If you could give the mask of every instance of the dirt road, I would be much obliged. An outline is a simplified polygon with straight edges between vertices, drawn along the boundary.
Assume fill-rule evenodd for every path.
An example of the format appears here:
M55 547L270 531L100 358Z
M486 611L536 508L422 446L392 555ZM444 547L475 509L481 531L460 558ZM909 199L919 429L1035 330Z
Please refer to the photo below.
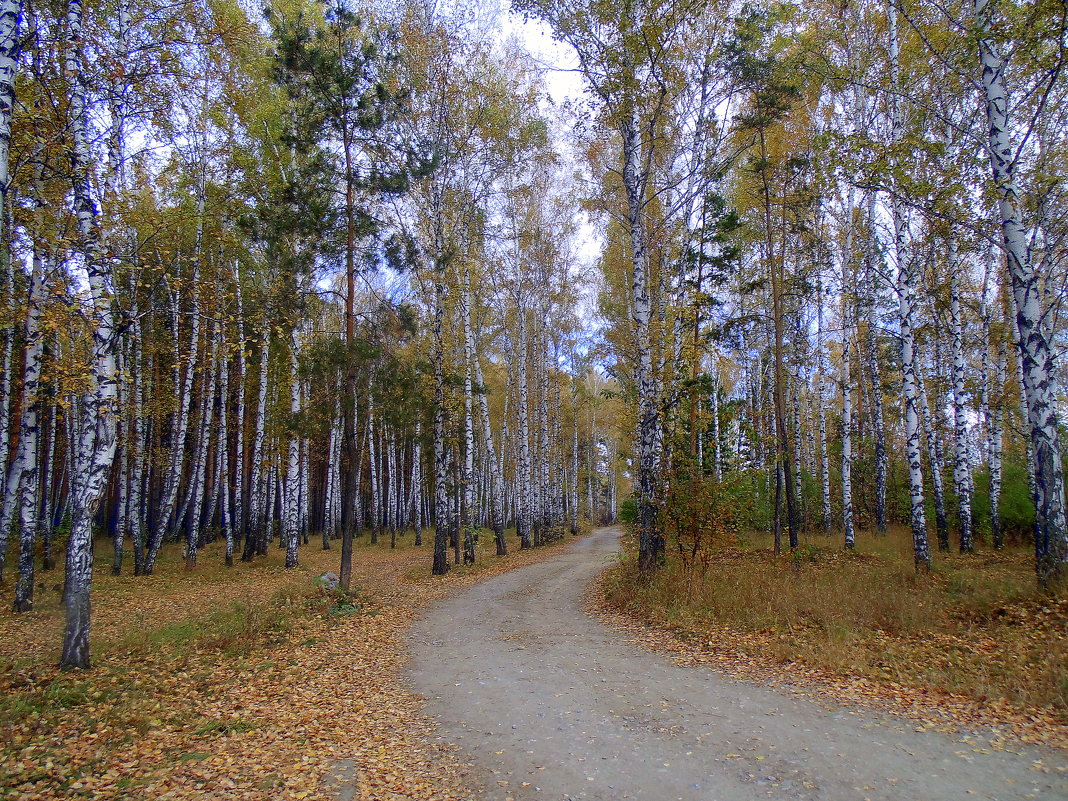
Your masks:
M1061 755L1035 750L987 753L934 732L916 732L908 722L844 709L831 711L805 699L725 677L711 670L680 667L667 658L635 648L583 612L581 595L588 583L617 553L619 530L607 527L577 542L557 558L489 580L435 607L413 630L411 681L427 701L427 711L439 719L443 738L460 746L476 766L483 799L578 799L662 801L744 801L766 799L923 801L977 799L1068 799L1068 764Z

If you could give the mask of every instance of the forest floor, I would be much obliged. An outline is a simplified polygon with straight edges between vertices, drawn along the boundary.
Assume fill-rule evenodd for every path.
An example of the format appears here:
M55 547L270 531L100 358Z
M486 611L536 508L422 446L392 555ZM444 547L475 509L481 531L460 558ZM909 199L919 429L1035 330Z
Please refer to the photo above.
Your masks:
M481 798L506 801L645 799L649 801L753 801L764 798L831 801L972 798L999 801L1064 798L1068 792L1068 764L1063 751L1026 744L967 721L943 731L921 718L888 714L854 704L852 697L821 696L809 682L789 683L794 674L780 663L777 675L715 669L640 647L587 612L603 595L589 589L596 577L618 560L619 528L600 529L549 561L501 575L432 606L411 634L412 681L439 722L441 741L457 744L474 765L469 779Z
M107 548L100 547L94 585L93 670L65 675L56 669L61 634L60 571L41 574L36 610L13 615L9 586L0 595L0 799L210 799L237 800L490 799L702 798L712 782L720 799L966 797L998 799L1064 797L1068 768L1063 751L1024 745L1021 740L1065 747L1068 731L1054 710L924 690L878 674L849 673L789 658L780 633L739 620L711 628L673 614L669 620L604 608L605 591L629 564L618 560L618 529L602 529L593 536L498 559L484 536L478 566L429 577L429 547L358 542L354 556L356 590L347 598L321 591L314 579L337 568L338 550L303 549L300 568L286 572L277 547L265 559L225 569L219 544L204 549L197 570L185 572L178 548L166 550L152 577L110 576ZM993 570L1008 583L992 595L1016 599L996 619L1055 613L1017 582L1024 555L1011 553ZM768 574L763 542L747 545L747 570L781 596L805 590ZM944 569L936 581L967 589L964 574L948 579ZM799 574L825 557L805 550Z
M981 726L994 733L994 740L1033 742L1068 750L1068 597L1040 593L1034 584L1033 551L1020 547L971 555L935 553L932 574L918 579L913 570L910 533L895 529L884 536L860 535L855 553L846 553L835 540L819 536L809 537L795 553L774 554L770 536L755 534L730 546L718 547L687 563L675 551L669 554L667 567L648 584L633 580L634 564L622 563L600 577L596 599L606 620L651 648L669 652L680 662L704 665L767 682L803 683L821 697L884 710L925 721L924 725L950 730L965 726Z
M348 598L323 592L315 583L319 574L337 570L339 544L325 552L313 545L302 550L300 568L283 570L283 552L273 546L268 557L226 569L219 543L202 550L196 571L186 572L177 546L164 550L153 577L111 576L107 542L99 542L93 594L92 670L80 674L57 671L62 628L61 571L40 574L35 611L13 615L9 586L0 595L0 800L61 799L250 799L464 799L466 767L453 748L432 739L433 727L401 680L406 633L422 607L486 577L553 556L563 545L495 557L490 537L483 537L476 567L454 568L444 579L429 576L430 547L413 548L410 534L392 551L385 536L377 547L359 540L354 552L354 593Z

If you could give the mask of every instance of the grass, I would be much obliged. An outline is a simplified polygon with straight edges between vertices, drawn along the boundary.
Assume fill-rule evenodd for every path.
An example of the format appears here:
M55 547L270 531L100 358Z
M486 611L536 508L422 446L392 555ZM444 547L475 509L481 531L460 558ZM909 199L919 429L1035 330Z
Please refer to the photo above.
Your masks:
M57 669L64 614L58 598L63 569L39 574L41 584L32 613L11 613L11 587L0 588L0 798L201 798L208 783L231 780L244 789L234 798L273 798L282 782L290 789L313 785L339 753L351 753L354 743L402 736L396 721L403 708L383 699L404 696L392 674L384 670L402 647L393 638L411 621L415 606L479 578L545 556L551 549L520 555L511 541L509 557L497 559L491 536L480 538L477 564L453 571L445 578L430 576L432 531L424 530L425 546L416 549L411 531L399 536L394 550L387 532L372 546L366 533L353 544L353 592L329 591L316 580L322 574L339 570L340 542L324 552L316 539L300 551L300 566L289 571L283 568L284 551L272 545L267 557L225 568L222 542L211 543L201 551L195 571L186 571L179 545L166 545L152 576L140 577L110 575L109 542L98 539L93 585L92 669L67 675ZM432 760L406 742L390 759L433 773ZM279 742L300 743L315 735L298 764ZM367 768L371 783L402 782L392 771L377 773L376 761Z
M911 542L907 531L896 529L883 536L861 535L855 553L844 552L837 542L821 536L809 537L793 554L774 555L769 535L749 534L746 541L714 549L695 565L687 565L672 552L664 569L649 583L637 582L632 559L623 561L606 580L606 590L612 606L675 629L686 638L724 628L739 633L738 648L780 661L796 661L838 673L894 681L911 687L952 691L980 699L1004 698L1014 705L1068 711L1068 600L1041 594L1036 590L1031 554L1021 548L969 556L936 554L932 574L918 577L912 567Z
M229 656L243 655L279 640L292 629L292 613L277 595L266 605L252 605L242 602L233 602L202 617L179 621L154 629L143 629L131 633L122 639L121 646L133 652L146 652L152 650L180 650L184 648L219 651Z

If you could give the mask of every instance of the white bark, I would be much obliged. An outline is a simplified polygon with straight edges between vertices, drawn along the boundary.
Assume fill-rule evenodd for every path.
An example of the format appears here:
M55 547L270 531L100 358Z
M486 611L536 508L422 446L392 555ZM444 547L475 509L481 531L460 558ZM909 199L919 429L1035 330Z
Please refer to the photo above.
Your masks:
M816 368L814 392L817 409L817 459L819 464L822 508L822 525L825 534L830 535L832 527L832 516L830 478L826 429L826 412L825 408L826 394L824 363L823 314L823 299L822 276L817 275L817 297Z
M924 505L922 468L920 445L920 391L916 368L913 308L914 284L913 269L907 251L907 224L901 202L895 193L891 193L891 204L894 240L893 251L896 264L899 325L905 405L906 453L909 475L910 513L915 568L919 572L929 571L930 561ZM904 134L900 92L901 86L897 24L898 10L891 0L889 12L891 73L891 82L895 94L891 102L892 144L900 142ZM896 167L896 158L891 162Z
M5 462L9 455L10 441L10 413L11 377L14 336L14 330L5 328L2 332L2 357L0 357L0 462ZM12 301L13 287L10 259L0 257L0 267L3 271L0 281L0 303L8 304ZM0 464L0 497L1 499L6 492L6 472Z
M381 497L379 475L379 449L377 445L377 427L374 412L373 392L368 393L367 431L366 435L369 449L370 489L371 487L371 507L370 540L372 544L377 543L378 534L381 524L382 518Z
M578 388L577 380L573 378L571 384L571 392L573 427L570 485L570 504L571 532L572 536L577 536L579 529L578 497L579 493L579 421Z
M10 178L9 161L11 128L15 97L15 86L18 66L17 57L20 43L19 39L22 8L22 4L17 0L3 0L0 4L0 215L6 217L8 206L8 193ZM5 220L0 217L0 240L6 239Z
M287 569L296 567L298 563L298 547L300 532L300 436L295 432L291 431L289 436L286 475L285 507L283 511L283 530L286 550L285 565ZM294 332L290 345L290 411L291 419L295 419L301 411L300 398L300 384L297 372L300 343L298 334Z
M188 492L185 515L186 537L185 569L194 569L200 544L202 517L202 502L206 478L207 462L209 453L211 412L214 403L216 370L218 361L218 340L210 330L207 337L212 343L208 371L202 382L200 405L200 418L196 440L193 473Z
M623 142L623 183L627 199L627 219L631 250L630 258L633 335L635 348L634 377L638 396L637 469L639 560L639 569L646 575L659 566L663 558L664 540L659 528L657 490L659 478L658 438L659 434L659 410L652 361L650 332L651 302L649 291L649 261L645 227L646 181L641 130L636 108L622 120L620 131Z
M340 456L339 451L341 436L341 423L339 411L335 402L330 428L327 450L327 465L324 490L324 508L322 538L322 550L330 550L330 540L336 535L340 520L338 504L339 498Z
M518 329L518 338L515 365L518 381L518 461L516 473L516 513L517 531L521 549L532 547L530 499L531 501L528 386L527 374L528 354L528 339L526 313L521 304L517 307Z
M35 251L30 279L30 290L25 328L21 418L19 424L19 439L15 457L8 473L4 503L3 528L0 538L0 554L6 553L6 536L11 524L8 495L13 495L12 511L17 511L19 526L18 577L15 589L14 611L19 612L31 611L33 604L34 576L34 550L37 532L37 523L39 462L38 453L39 448L41 399L39 395L43 348L43 337L40 320L43 309L45 272L48 266L40 253Z
M231 536L236 544L247 531L247 502L245 460L245 407L246 351L247 343L245 337L243 303L238 263L235 259L233 270L236 308L236 320L238 337L237 346L237 392L235 414L235 444L233 474L233 497L231 521Z
M464 370L464 459L463 463L461 524L463 531L463 559L465 564L473 564L475 560L475 549L476 537L475 520L477 516L473 491L474 450L475 446L473 409L473 364L475 360L475 347L471 319L471 273L470 266L465 264L464 274L459 301L463 330Z
M145 377L142 371L142 343L140 322L135 304L133 311L130 331L132 388L131 395L131 420L127 445L130 451L130 486L128 500L127 524L133 540L135 575L141 575L144 569L145 553L145 533L144 529L145 515L145 464L148 421L143 413L145 388Z
M476 352L474 358L475 381L480 386L479 399L479 408L484 444L487 454L487 478L489 483L490 511L490 523L494 533L498 557L508 552L504 535L504 480L497 457L489 409L489 402L480 360ZM416 475L413 471L413 483Z
M1016 174L1018 147L1009 118L1009 102L1004 63L997 43L991 34L993 10L988 0L975 0L975 13L980 32L979 51L988 123L988 150L1002 227L1005 254L1016 311L1016 322L1030 437L1035 458L1036 522L1035 531L1036 571L1040 585L1051 585L1063 577L1068 565L1068 529L1065 517L1065 495L1053 372L1054 354L1046 321L1041 277L1034 268Z
M445 433L446 422L444 356L443 333L445 291L444 274L445 266L443 258L438 258L433 270L434 296L433 346L435 392L434 397L433 441L434 459L434 524L435 528L433 570L433 575L444 575L449 569L447 549L448 545L448 497L447 490L448 456L446 452Z
M842 290L840 294L841 309L842 341L841 392L842 396L841 467L841 489L842 493L844 545L848 550L855 547L854 513L852 494L852 402L853 384L851 371L853 326L855 302L851 290L855 277L850 275L849 266L852 258L854 204L851 192L846 203L845 216L847 224L845 245L841 255L841 278Z
M219 361L219 409L216 460L216 470L217 480L213 491L221 507L220 522L225 544L225 564L229 567L233 565L235 534L232 518L233 514L230 504L230 484L239 482L239 471L236 475L230 470L229 455L229 382L230 360L224 338L224 324L220 321L216 334L222 356ZM213 515L209 515L209 524L211 524Z
M116 366L114 354L115 336L108 268L99 247L99 226L89 178L91 159L88 111L85 94L86 79L80 65L83 10L81 0L69 0L67 13L68 39L65 67L69 82L70 124L73 142L71 161L74 184L74 215L85 263L91 304L92 344L91 383L81 399L82 417L78 440L74 448L77 468L71 475L72 522L67 551L66 631L60 665L65 669L89 667L90 590L92 577L92 520L105 487L116 449L117 405Z
M955 257L955 244L952 240L949 244L950 252L950 276L951 288L950 311L950 331L952 343L952 364L955 448L954 475L954 487L958 502L958 519L961 553L974 553L971 506L971 471L968 452L968 430L965 389L965 368L960 300L957 273L960 267Z
M536 359L538 366L538 462L537 466L538 480L538 492L541 529L541 541L538 540L537 520L535 526L535 545L543 544L553 537L555 522L553 509L555 497L550 479L550 466L552 459L550 447L548 399L549 393L549 378L546 312L539 315L535 337Z
M853 549L855 545L855 536L853 512L852 489L852 397L853 391L851 369L851 342L852 332L850 326L852 316L849 309L848 293L842 292L843 320L842 345L842 426L841 439L842 445L841 472L844 544L847 549Z
M791 390L793 410L792 419L793 430L792 445L794 492L794 501L797 506L797 519L804 521L803 511L802 448L801 407L799 392L800 376L796 373L792 377L792 385Z
M920 382L921 424L926 434L926 440L931 477L933 499L938 537L939 550L945 552L949 550L948 530L945 506L945 499L943 475L944 466L939 447L938 427L931 410L927 392L924 386L922 374L918 369L917 373Z
M171 445L169 466L166 475L160 507L154 521L154 527L150 532L148 552L146 556L145 573L151 575L160 548L167 533L173 525L185 455L200 333L199 288L199 258L194 263L191 290L192 301L190 342L185 372L180 384L176 382L175 388L179 393L178 406ZM172 306L173 322L175 334L175 351L176 377L181 362L178 321L179 303L176 295Z
M261 343L260 358L259 381L257 396L256 420L252 444L250 493L251 497L250 514L247 522L246 541L242 556L242 561L250 561L257 551L265 552L265 545L270 536L266 525L267 511L267 477L265 467L265 457L264 442L270 342L270 334L265 329Z
M995 388L996 394L990 418L989 431L989 487L992 542L994 549L1001 549L1004 545L1004 541L1000 515L1000 500L1002 481L1002 457L1004 414L1004 388L1006 376L1006 355L1004 341L998 341L995 360Z

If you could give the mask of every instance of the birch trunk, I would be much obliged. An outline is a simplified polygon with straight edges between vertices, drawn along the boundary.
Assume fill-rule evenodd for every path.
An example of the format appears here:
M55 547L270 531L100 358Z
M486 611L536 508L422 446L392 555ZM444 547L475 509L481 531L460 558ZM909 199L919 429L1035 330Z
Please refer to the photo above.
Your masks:
M331 421L327 453L327 465L324 492L324 515L322 533L322 550L331 550L330 540L336 534L338 518L338 506L337 508L340 460L338 451L340 443L340 417L336 403Z
M0 332L2 346L2 357L0 357L0 499L6 495L6 465L10 448L10 415L11 377L14 336L14 329L5 327ZM0 279L0 303L10 304L13 298L14 288L9 252L4 245L0 253L0 270L4 271ZM0 537L6 536L0 533Z
M463 406L464 410L462 484L462 500L460 513L463 541L463 564L474 564L476 539L475 520L477 514L474 497L474 451L475 447L473 405L473 364L475 360L475 349L471 318L471 273L469 264L465 264L463 278L461 282L459 302L463 337L464 371L463 376Z
M270 332L264 331L260 354L259 384L257 398L256 423L253 435L253 441L250 488L251 501L247 524L246 536L241 561L251 561L260 549L258 545L260 539L268 536L265 529L266 505L266 479L264 469L264 447L268 368L270 341Z
M956 273L960 267L955 256L955 244L952 240L949 244L951 293L950 306L950 330L952 345L952 365L955 447L954 472L954 487L958 502L958 521L961 553L974 553L971 501L971 473L968 450L968 430L965 389L965 369L959 289Z
M15 102L15 92L20 46L20 30L22 7L20 0L3 0L0 4L0 241L5 243L10 239L6 217L9 206L10 171L9 160L12 120ZM5 248L3 259L10 270L10 257Z
M1004 64L997 42L991 34L993 10L988 0L975 0L974 8L979 30L979 51L988 123L988 149L1002 227L1005 255L1014 299L1028 421L1035 463L1036 515L1035 537L1036 573L1040 586L1051 587L1064 578L1068 563L1068 530L1065 518L1065 496L1053 375L1054 355L1045 319L1042 276L1034 269L1016 175L1019 147L1009 120L1009 103Z
M830 478L826 429L826 419L825 402L826 396L824 364L823 317L823 303L822 276L817 274L817 314L815 391L817 411L817 458L819 463L822 509L822 525L824 533L829 536L832 528L832 516Z
M1020 414L1026 428L1028 425L1028 411L1026 393L1024 386L1024 368L1022 356L1019 345L1020 339L1016 301L1013 292L1009 290L1006 294L1009 314L1016 356L1015 363L1017 384L1019 391ZM1025 451L1029 496L1037 509L1038 497L1035 454L1032 436L1025 436ZM1037 541L1037 513L1033 533Z
M529 412L527 370L528 336L525 311L520 304L517 310L518 324L518 338L515 368L518 380L518 460L516 482L516 521L521 550L532 547L530 502L531 498L529 432Z
M722 481L722 467L723 463L722 450L722 437L720 427L720 383L718 367L712 391L712 431L713 441L714 475L717 483Z
M107 265L100 250L99 227L90 184L90 137L85 89L86 80L81 70L83 8L80 0L69 0L67 9L68 39L65 68L69 82L70 125L72 136L71 166L74 177L74 214L84 259L91 302L92 348L91 383L81 400L82 422L76 449L77 470L72 472L72 523L68 544L66 566L66 624L60 667L64 669L89 668L90 591L92 576L92 520L106 485L116 448L117 398L117 373L114 354L115 334Z
M421 447L421 423L417 421L415 428L415 436L412 449L412 473L411 484L413 521L415 534L414 544L418 547L422 547L422 528L423 524L422 505Z
M991 412L989 430L989 488L992 543L994 548L1000 551L1004 546L1004 538L1000 515L1000 500L1002 480L1002 457L1004 414L1004 388L1006 376L1006 355L1004 341L998 341L995 362L995 392Z
M191 286L190 344L185 373L180 390L177 417L171 449L171 457L164 488L162 506L155 522L155 529L151 532L145 572L151 575L163 539L173 526L184 462L200 335L199 277L200 273L200 249L202 245L204 209L204 194L202 181L198 199L198 225ZM174 305L174 314L176 365L180 363L178 351L180 344L178 337L178 301Z
M571 470L570 483L571 494L570 511L572 536L577 536L579 532L579 514L578 510L579 500L579 425L578 388L577 381L573 379L571 386L571 394L573 417Z
M10 237L7 228L8 193L10 182L9 161L11 126L15 100L15 90L20 42L19 30L21 21L22 7L20 0L4 0L0 5L0 269L3 273L0 289L0 303L10 303L14 292L13 268L7 243ZM10 444L9 415L10 411L11 375L14 332L5 328L2 337L2 359L0 381L0 498L6 494L6 470ZM4 557L0 554L0 570ZM2 535L6 545L6 532Z
M842 319L843 323L842 342L842 373L841 377L842 405L842 426L841 439L842 445L841 468L842 501L843 505L843 531L845 548L852 550L855 546L855 537L852 494L852 385L851 364L852 360L851 343L852 338L850 305L848 292L842 291ZM846 274L846 261L843 259L843 286L849 286Z
M432 575L444 575L449 570L448 555L448 502L447 485L448 459L446 451L445 388L443 329L445 290L444 278L445 260L439 257L434 266L434 319L433 323L434 399L433 441L434 457L434 515L435 533Z
M170 456L161 495L156 498L155 513L151 515L147 550L143 575L152 575L156 557L170 526L170 520L177 502L181 463L184 453L190 400L192 393L192 363L194 356L191 350L187 366L187 380L183 380L181 370L180 299L177 290L172 289L165 276L170 300L171 332L174 343L172 378L173 391L177 394L177 408L174 414L170 447ZM199 326L199 314L195 325Z
M129 425L119 427L121 442L118 449L117 460L119 464L118 495L116 506L116 518L113 533L113 553L112 576L120 576L124 556L125 540L127 520L126 516L127 508L130 453L129 444ZM119 360L117 367L119 375L129 374L129 352L128 343L124 341L118 347ZM121 380L118 384L118 403L120 408L129 410L129 389Z
M48 264L35 248L25 329L21 419L19 423L19 436L15 459L10 469L5 490L10 493L13 489L19 527L18 575L15 588L14 612L26 612L32 610L34 585L34 549L36 545L39 466L40 411L41 407L40 386L43 346L43 338L40 321L44 299L44 282ZM2 522L4 534L10 530L11 519L6 516Z
M368 392L368 415L366 436L369 449L369 458L371 502L370 541L372 545L377 544L382 515L379 456L380 452L377 441L378 426L375 425L373 391Z
M231 539L240 543L240 538L247 535L247 504L245 457L245 412L246 348L242 294L238 264L235 259L233 273L235 291L237 334L237 392L235 414L235 442L233 476L233 497L231 521Z
M870 191L866 197L867 230L864 240L864 254L867 270L865 285L867 311L867 331L864 340L865 351L863 360L870 388L870 404L875 456L875 516L876 528L879 533L885 533L887 529L887 514L886 501L889 454L886 444L886 431L883 401L882 380L876 339L877 323L876 313L878 272L882 266L875 231L876 207L876 194ZM866 113L867 99L861 98L861 113Z
M132 356L131 373L133 386L131 393L131 409L132 419L129 428L129 439L127 444L131 452L131 464L128 523L133 543L135 576L143 575L145 563L145 533L144 528L145 494L144 490L147 422L143 413L145 388L145 378L142 371L142 349L141 328L136 304L133 309L130 332Z
M944 466L938 443L939 442L937 424L931 412L926 390L922 385L922 375L921 379L920 396L921 402L922 425L927 434L926 439L932 482L932 489L936 520L937 541L940 552L948 552L950 548L949 541L943 478Z
M906 454L909 469L910 513L915 571L922 573L930 570L930 561L924 505L922 468L920 445L920 391L916 368L913 307L914 283L913 269L906 251L907 225L900 200L892 193L891 206L897 279L898 308L905 406ZM896 0L892 0L889 11L891 80L895 93L900 93L899 44L898 40ZM899 95L892 99L892 142L895 146L903 137L903 118Z
M395 549L396 545L397 525L398 474L396 460L396 445L392 426L387 426L386 429L384 446L386 450L386 467L388 471L387 496L387 525L390 531L391 549Z
M58 405L52 405L50 412L47 457L44 464L43 494L39 522L43 543L42 570L47 571L53 570L55 566L53 551L53 538L55 523L55 498L59 493L54 488L56 471L55 469L59 455L57 439L58 429ZM63 475L61 470L59 476Z
M479 407L481 423L483 431L483 439L487 454L487 478L489 483L490 513L490 522L494 534L497 556L507 555L507 548L504 532L504 507L503 476L498 463L489 410L489 402L480 360L476 352L474 359L475 381L480 386L479 399ZM416 434L418 438L418 427ZM418 451L413 452L417 455Z
M302 541L304 545L309 545L310 520L312 507L309 490L310 474L310 457L309 453L310 441L302 436L300 440L300 476L299 480L300 496L300 502L299 506L300 514L299 524ZM308 382L300 381L300 403L302 411L307 407L309 392Z
M793 489L796 507L797 528L799 532L804 520L802 461L801 405L799 394L800 375L796 374L792 377L792 386L791 391L792 397L793 413L792 417L793 427L792 455L793 459L793 476L794 484Z
M548 399L549 393L549 371L547 361L548 352L546 338L547 317L544 312L539 317L538 331L535 338L539 368L538 411L538 462L540 517L542 538L540 543L537 538L537 529L535 529L535 546L544 544L554 538L554 494L550 478L551 452L550 448Z
M643 178L643 158L642 135L636 109L623 119L620 132L623 140L623 184L627 199L627 220L631 250L631 304L635 350L634 375L638 396L637 459L637 523L639 546L639 569L643 575L651 575L663 562L665 542L659 526L657 489L659 484L657 447L659 423L658 399L653 371L650 334L651 304L649 289L649 260L645 224L646 182Z
M213 331L209 331L208 337L212 342L208 372L204 379L201 393L199 431L196 439L194 473L189 487L185 522L186 528L186 543L185 566L188 571L195 568L201 537L201 500L203 496L209 450L211 409L214 403L215 380L218 358L218 343Z
M222 353L219 363L219 411L216 459L217 466L216 471L218 478L214 492L220 503L221 509L220 521L225 543L225 565L232 568L234 560L234 527L232 522L233 512L230 505L230 483L237 485L240 481L240 470L231 473L229 462L229 431L228 427L229 407L229 373L230 361L224 340L223 324L221 320L216 331L219 349ZM209 515L209 524L213 521Z
M290 569L298 566L298 554L300 511L300 436L294 431L290 431L286 475L286 489L283 528L285 537L285 568ZM300 384L298 374L299 334L294 332L290 346L290 409L291 421L296 419L301 410L300 401Z

